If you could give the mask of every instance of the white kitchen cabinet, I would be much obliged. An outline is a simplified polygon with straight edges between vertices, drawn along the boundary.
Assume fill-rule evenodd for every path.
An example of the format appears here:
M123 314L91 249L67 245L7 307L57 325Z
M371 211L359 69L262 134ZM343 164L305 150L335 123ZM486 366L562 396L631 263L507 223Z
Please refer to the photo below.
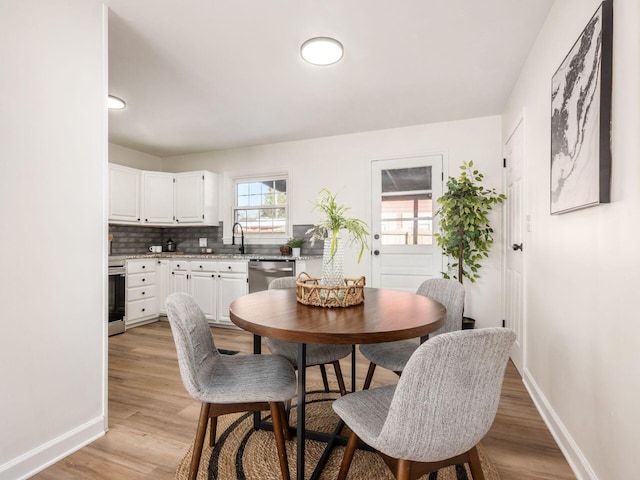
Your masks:
M205 171L196 171L176 174L175 203L175 209L176 223L183 225L218 225L219 221L218 204L218 178L216 173Z
M170 293L182 292L185 293L190 293L189 286L189 262L186 260L181 260L177 261L172 261L170 269L171 270L170 289Z
M216 320L217 291L217 274L214 272L202 272L196 271L190 273L190 292L196 302L200 307L208 320Z
M248 293L248 289L247 272L248 270L246 261L230 261L226 262L219 262L218 291L218 296L216 320L218 324L227 325L233 325L230 319L229 312L229 307L232 302L238 298Z
M158 316L157 279L157 259L141 259L139 260L128 260L126 264L126 297L125 324L127 329L154 321Z
M320 278L322 275L322 258L314 258L312 259L299 259L295 261L295 276L297 277L300 273L305 272L310 276L314 278Z
M142 223L146 225L173 225L175 220L174 207L174 192L175 176L173 173L142 171Z
M141 219L140 214L140 203L141 173L139 170L114 164L109 164L109 221L113 223L132 224L139 224Z

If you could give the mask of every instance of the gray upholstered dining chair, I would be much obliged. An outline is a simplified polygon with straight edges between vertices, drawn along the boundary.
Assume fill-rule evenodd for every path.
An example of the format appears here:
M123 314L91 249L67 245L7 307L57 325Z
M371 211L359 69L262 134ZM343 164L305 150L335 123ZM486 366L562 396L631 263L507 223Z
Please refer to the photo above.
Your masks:
M247 411L270 410L283 480L290 479L285 444L285 422L284 403L296 395L296 379L294 370L289 362L275 355L240 355L232 356L220 354L215 346L211 330L203 313L193 298L185 293L175 293L167 297L166 303L168 317L176 346L181 377L187 391L195 399L202 402L188 478L194 480L197 474L208 422L211 418L210 446L214 446L218 415Z
M352 353L352 347L348 345L339 345L307 344L306 355L306 367L319 365L325 390L329 392L329 388L325 364L332 364L334 368L336 377L341 395L346 395L346 389L340 365L339 360L346 357ZM265 341L270 351L274 354L286 358L297 369L297 359L298 343L266 337ZM296 277L280 277L271 281L268 288L271 289L277 289L292 288L296 287Z
M345 480L359 439L377 450L399 480L410 480L453 464L468 463L474 480L484 480L476 445L485 435L493 423L498 406L505 369L516 335L512 330L501 328L456 331L440 335L422 344L412 355L396 385L370 389L348 394L334 401L333 408L352 430L337 479Z
M465 295L464 287L457 280L436 278L425 280L418 288L416 293L424 296L443 304L447 311L447 315L444 326L432 333L430 337L462 329L462 319ZM363 389L369 388L377 365L390 370L400 375L409 359L418 347L420 343L419 339L415 339L375 344L360 345L359 349L363 356L370 361L368 371L364 382Z

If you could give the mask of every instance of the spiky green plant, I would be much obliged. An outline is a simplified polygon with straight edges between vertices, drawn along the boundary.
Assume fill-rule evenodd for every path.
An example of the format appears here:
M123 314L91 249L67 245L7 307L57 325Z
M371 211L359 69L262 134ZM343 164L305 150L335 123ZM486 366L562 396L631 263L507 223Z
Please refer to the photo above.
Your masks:
M368 225L363 220L353 217L347 217L346 213L350 208L343 205L338 205L336 200L337 194L332 194L328 189L324 188L320 191L320 196L314 203L314 209L320 210L323 214L319 222L306 232L311 234L311 244L313 245L316 239L325 240L325 237L329 237L331 242L330 252L332 257L337 249L338 233L342 230L347 230L349 237L349 244L357 243L360 248L358 259L358 263L360 262L364 252L368 247L367 238L369 234L367 229Z
M447 184L448 191L436 201L441 206L435 213L439 218L440 233L434 235L444 254L455 259L449 266L450 270L457 270L457 274L443 272L444 278L457 278L461 284L464 276L472 282L475 282L480 276L478 272L481 266L480 261L488 256L493 240L491 227L488 215L494 205L502 203L506 199L505 195L497 193L495 189L488 189L482 186L483 175L477 170L473 168L473 160L465 163L460 167L462 171L458 178L449 177Z

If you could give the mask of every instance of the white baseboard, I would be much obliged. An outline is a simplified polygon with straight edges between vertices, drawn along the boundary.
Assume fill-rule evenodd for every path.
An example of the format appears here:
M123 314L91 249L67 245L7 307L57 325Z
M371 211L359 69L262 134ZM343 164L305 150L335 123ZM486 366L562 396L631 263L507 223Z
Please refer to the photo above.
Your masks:
M99 416L72 430L0 466L0 480L23 480L32 476L104 435L105 431L105 416Z
M578 480L599 480L597 476L589 464L586 458L577 445L564 425L551 406L528 370L525 368L523 378L524 384L551 433L568 462Z

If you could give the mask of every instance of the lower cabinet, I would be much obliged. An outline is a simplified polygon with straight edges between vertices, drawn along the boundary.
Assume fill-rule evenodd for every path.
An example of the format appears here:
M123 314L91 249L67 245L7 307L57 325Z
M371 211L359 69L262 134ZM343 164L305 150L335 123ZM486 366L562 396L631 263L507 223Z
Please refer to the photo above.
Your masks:
M222 273L218 279L218 292L217 315L217 321L224 324L233 325L230 319L229 312L229 307L232 302L238 298L248 293L247 274L236 274Z
M192 295L211 324L234 326L229 317L229 305L236 299L248 293L247 266L247 261L217 261L205 260L201 261L191 260L172 260L169 264L169 273L168 290L166 294L161 293L160 305L164 305L167 295L177 292L184 292ZM166 313L166 305L163 312Z
M127 261L126 288L126 299L125 322L126 328L144 324L153 321L158 317L159 311L157 291L157 259L143 259L141 260L131 260Z
M189 280L190 293L202 310L208 320L216 320L217 290L217 273L214 271L192 271ZM195 262L191 262L193 266Z

